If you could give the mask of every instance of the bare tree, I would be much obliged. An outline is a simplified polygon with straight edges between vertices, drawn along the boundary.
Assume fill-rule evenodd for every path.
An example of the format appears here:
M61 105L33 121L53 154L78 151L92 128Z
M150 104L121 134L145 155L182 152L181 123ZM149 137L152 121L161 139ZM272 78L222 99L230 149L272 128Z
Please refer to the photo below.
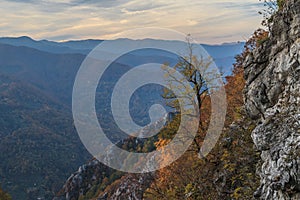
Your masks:
M180 72L185 80L187 80L193 90L191 91L187 89L185 94L187 98L193 98L194 95L196 98L199 114L199 132L203 133L199 141L196 137L194 140L198 153L201 147L200 143L204 136L203 134L207 128L208 123L203 123L208 120L210 114L208 110L204 111L204 103L209 101L210 93L216 88L212 88L214 84L208 84L222 77L220 73L215 71L215 69L211 69L210 67L213 61L212 58L204 58L203 56L199 56L194 53L195 45L198 45L191 42L192 41L190 35L188 35L186 40L187 42L187 54L179 57L179 61L173 68L173 70L168 70L166 65L163 66L163 68L166 72L166 76L171 80L169 84L169 88L180 87L181 82L183 84L183 80L178 80L174 75L174 71ZM166 101L168 106L175 109L177 113L180 113L179 103L177 97L170 89L164 89L163 97ZM207 116L203 118L203 114ZM197 136L199 139L199 134ZM208 86L210 85L210 89Z

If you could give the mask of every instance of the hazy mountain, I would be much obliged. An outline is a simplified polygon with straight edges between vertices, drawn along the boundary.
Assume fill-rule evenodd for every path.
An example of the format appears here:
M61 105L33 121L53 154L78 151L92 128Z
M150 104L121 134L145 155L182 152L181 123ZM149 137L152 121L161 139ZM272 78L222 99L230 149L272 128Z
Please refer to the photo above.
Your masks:
M14 46L24 46L51 53L60 54L67 54L65 53L71 54L78 53L86 55L104 40L80 40L76 41L56 42L44 40L37 41L25 36L22 37L15 38L9 37L4 37L0 38L0 43L7 44ZM213 45L201 44L204 48L212 57L216 63L223 71L225 75L231 75L232 65L235 61L234 57L238 54L242 52L244 44L244 42L239 42L237 43L227 43L219 45Z
M22 36L22 37L15 38L7 37L0 38L0 43L7 44L15 46L24 46L28 47L47 52L60 54L61 53L76 53L87 54L87 53L101 42L101 40L88 40L76 41L60 42L56 42L45 40L36 41L26 36Z
M0 38L0 148L1 152L0 159L0 181L4 189L10 192L14 199L32 199L40 197L50 199L65 180L76 168L84 163L91 157L83 147L74 128L71 111L71 95L76 74L87 53L100 43L100 40L71 41L67 42L53 42L45 40L35 41L28 37L19 38ZM112 114L109 110L112 90L118 79L126 72L135 66L151 62L167 62L175 65L177 57L167 52L150 49L139 51L134 51L117 59L105 73L98 87L96 95L96 108L99 113L105 113L98 116L100 124L107 133L109 138L116 142L122 132L114 122ZM162 103L161 94L163 88L146 86L139 89L132 97L131 105L135 105L132 112L132 116L139 125L147 125L150 121L148 114L148 110L153 103ZM212 55L219 66L224 66L229 75L234 56L240 52L243 44L228 44L215 46L204 45L205 49Z
M32 48L24 47L17 47L9 45L0 44L0 73L8 76L12 76L19 80L32 84L38 88L42 90L63 103L70 102L67 104L70 104L71 89L73 85L77 71L80 65L84 58L84 56L79 54L54 54L37 50Z

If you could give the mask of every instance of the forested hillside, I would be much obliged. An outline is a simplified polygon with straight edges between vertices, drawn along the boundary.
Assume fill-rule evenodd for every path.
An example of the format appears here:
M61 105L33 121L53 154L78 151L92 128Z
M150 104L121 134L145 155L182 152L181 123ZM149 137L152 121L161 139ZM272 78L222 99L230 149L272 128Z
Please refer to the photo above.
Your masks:
M125 135L114 120L110 102L114 88L122 75L137 66L147 63L161 63L164 70L168 64L183 75L195 92L199 110L199 124L197 134L188 150L180 158L170 165L155 172L139 174L131 174L112 169L93 158L81 142L74 125L72 113L72 92L75 78L80 66L90 51L103 41L95 40L56 42L45 40L36 41L28 37L10 38L0 38L0 181L1 185L0 200L18 200L47 199L63 200L118 199L239 199L299 199L299 112L299 49L300 11L299 0L287 0L273 1L265 0L265 9L260 12L264 19L262 23L263 27L256 30L246 42L220 45L203 45L223 73L221 77L225 85L227 106L226 120L218 141L211 152L205 158L199 153L204 142L211 121L212 93L207 83L197 66L206 67L208 63L194 54L192 44L188 42L186 55L177 56L167 51L151 49L136 50L120 57L104 72L96 90L95 106L99 123L110 140L120 148L129 152L145 153L157 150L163 151L174 138L180 126L182 115L178 100L172 91L157 85L153 86L147 85L140 88L130 98L130 115L137 124L146 125L150 122L149 110L153 104L159 103L169 112L156 123L149 125L147 131L137 132L138 136L160 130L158 134L149 138L138 138ZM162 40L145 39L144 41L160 44ZM179 41L167 41L168 45L177 45ZM172 72L166 71L165 77L172 77ZM123 39L129 45L133 40ZM167 155L164 159L168 161L172 155ZM154 73L153 69L149 69L147 73ZM163 129L158 127L163 123ZM187 130L186 135L191 136Z
M262 24L266 29L257 29L246 43L243 53L237 56L232 76L226 76L226 88L228 108L225 125L221 138L211 153L205 158L200 159L197 154L205 136L210 115L210 97L208 93L201 93L201 124L194 143L182 157L167 167L153 173L143 174L118 174L121 178L98 179L97 184L85 175L97 176L98 172L88 167L90 163L86 165L86 170L76 172L78 177L85 177L83 184L72 177L67 181L59 196L62 200L66 195L71 199L191 199L293 199L299 199L299 127L297 122L299 115L299 52L299 0L289 1L265 1L265 9L262 13L264 18ZM160 149L170 142L176 132L180 119L180 115L175 115L165 128L157 136L154 141L150 141L152 148ZM144 148L144 142L130 138L121 144L124 149L142 152L150 149ZM81 192L71 187L74 183ZM94 162L95 166L103 166L98 162ZM185 71L185 74L196 74ZM186 65L180 63L181 67ZM183 67L184 70L191 69ZM117 172L113 170L112 175ZM176 100L172 106L176 105Z
M1 112L0 125L0 148L3 153L0 156L2 161L0 165L0 180L2 187L12 195L13 199L30 199L39 198L52 199L72 172L92 158L81 143L73 124L71 106L72 89L76 74L86 54L101 41L92 40L57 43L48 41L35 41L27 37L19 38L0 38L0 92L1 96L0 107ZM121 57L107 73L103 83L98 88L96 106L97 110L103 114L98 116L105 130L114 142L118 142L119 131L113 121L111 114L105 110L111 105L107 100L117 79L125 72L136 65L151 61L163 60L173 62L174 58L165 53L148 50ZM141 124L148 124L147 111L153 102L162 102L161 96L162 92L161 87L144 87L134 94L132 102L135 106L133 111L135 119L138 119ZM240 51L240 43L231 45L207 46L218 57L220 65L228 67L227 71L231 71L229 64L235 53ZM226 57L222 57L219 51L223 48L228 49ZM154 143L143 144L144 149L153 149ZM128 144L120 144L118 145L133 146Z

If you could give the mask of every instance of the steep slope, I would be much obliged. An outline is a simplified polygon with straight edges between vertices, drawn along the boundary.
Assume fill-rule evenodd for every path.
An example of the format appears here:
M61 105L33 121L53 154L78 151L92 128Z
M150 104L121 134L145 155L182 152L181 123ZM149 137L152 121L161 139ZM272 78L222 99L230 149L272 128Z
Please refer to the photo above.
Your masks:
M78 171L77 171L70 176L57 196L56 200L89 199L98 197L104 199L142 199L144 192L150 185L154 177L152 173L138 174L131 174L118 171L111 168L103 164L97 160L94 159L79 167ZM158 138L154 137L150 139L139 139L132 137L129 138L119 141L116 145L123 149L130 151L145 152L151 151L155 149L154 141ZM169 119L173 117L169 115L162 119L158 122L150 125L146 128L140 131L137 135L146 135L152 132L157 132L164 123L170 123ZM107 159L109 159L115 155L115 152L108 150L109 154Z
M0 74L13 77L24 82L29 83L42 90L46 93L64 104L71 105L71 97L73 84L78 68L79 70L80 65L84 58L84 56L80 54L57 54L49 53L26 47L17 47L0 43Z
M0 181L5 190L9 191L14 199L35 199L39 198L50 199L57 192L63 181L77 166L89 158L89 155L80 142L72 122L71 114L65 106L58 103L32 85L0 75L0 161Z
M249 55L245 63L245 76L246 80L245 95L245 101L247 110L250 116L254 119L258 119L258 124L252 133L252 137L257 147L261 152L262 165L258 169L261 180L261 184L254 196L264 199L300 199L300 114L300 13L300 0L288 0L285 6L276 13L273 18L273 24L270 31L270 35L253 53Z
M220 140L212 152L206 159L202 160L198 158L195 147L191 147L191 149L179 159L171 165L154 173L146 174L116 174L116 171L107 171L107 167L96 161L90 162L83 166L69 178L61 191L60 195L57 199L65 200L76 199L110 199L114 200L119 199L132 199L136 200L143 199L246 199L252 199L255 189L259 184L258 178L255 173L255 167L258 160L258 154L254 147L250 134L255 124L246 116L242 107L243 103L242 91L244 86L243 71L240 63L235 65L234 76L228 77L226 87L229 107L228 108L226 124L224 131ZM156 147L157 143L152 146L146 145L140 141L133 138L128 140L124 140L122 145L119 145L124 149L130 149L136 151L142 149L148 151ZM179 117L173 116L170 119L172 122L158 134L158 138L170 138L176 129L176 125L179 121ZM103 178L104 173L107 179ZM141 145L147 148L141 148Z
M11 193L14 199L28 199L41 198L50 199L70 173L83 163L90 158L80 142L73 126L70 108L73 82L77 71L84 58L83 54L62 54L66 51L56 51L57 46L64 45L78 50L93 44L87 44L83 42L68 42L60 45L45 41L34 41L27 37L22 37L20 45L17 40L13 45L0 44L0 148L1 152L0 175L0 181L5 189ZM108 81L117 78L129 68L121 63L135 64L165 59L166 55L159 57L152 52L148 53L143 52L140 54L130 55L122 60L107 74L105 85L110 88L98 89L97 99L108 99L105 95L112 89L113 83ZM160 95L154 87L151 91L145 87L135 94L132 99L138 114L135 119L145 119L138 116L146 114L151 102L143 103L152 98L156 99ZM117 133L112 123L114 120L102 114L99 119L111 133ZM98 104L97 109L106 109L110 104ZM45 44L47 48L51 45L52 50L43 49ZM148 122L147 118L140 123ZM125 182L132 179L124 178ZM49 53L50 50L56 53Z

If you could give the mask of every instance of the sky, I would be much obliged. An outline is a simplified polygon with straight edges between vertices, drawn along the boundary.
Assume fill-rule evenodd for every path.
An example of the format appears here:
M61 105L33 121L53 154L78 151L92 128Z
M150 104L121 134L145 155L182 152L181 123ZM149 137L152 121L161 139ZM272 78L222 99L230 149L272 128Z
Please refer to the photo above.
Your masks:
M2 16L0 19L0 37L9 36L9 37L28 36L38 40L45 39L59 41L86 39L111 39L121 32L137 28L148 27L168 28L186 34L191 34L193 38L202 43L213 44L217 44L229 42L245 41L260 25L262 18L257 12L262 9L262 3L257 0L192 0L87 0L2 0L0 3L0 12Z

